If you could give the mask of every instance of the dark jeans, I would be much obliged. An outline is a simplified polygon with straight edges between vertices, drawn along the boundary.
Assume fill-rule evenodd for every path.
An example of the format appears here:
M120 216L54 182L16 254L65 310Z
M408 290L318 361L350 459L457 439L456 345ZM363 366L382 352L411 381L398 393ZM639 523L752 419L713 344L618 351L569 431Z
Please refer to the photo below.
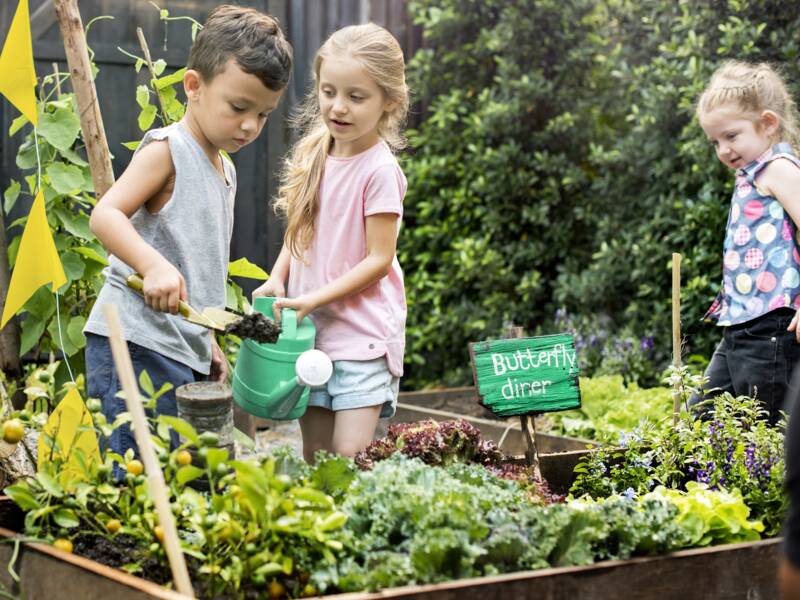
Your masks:
M768 414L769 423L776 424L780 419L780 412L783 408L785 396L790 384L794 368L800 358L800 345L796 340L796 334L786 330L796 312L788 308L781 308L746 323L725 327L722 339L712 357L705 374L708 379L702 396L692 398L689 402L690 406L728 391L734 396L745 395L757 398Z
M125 400L116 395L122 388L114 364L109 341L107 337L91 334L86 334L87 341L85 351L87 382L87 395L101 400L104 414L109 424L114 422L118 415L127 411ZM158 398L156 405L157 414L177 416L176 388L186 383L190 383L206 378L187 366L158 353L128 341L128 347L137 381L141 372L146 371L152 381L156 392L165 383L171 383L175 387ZM122 455L131 447L138 456L138 449L129 422L115 429L109 438L100 442L112 451ZM171 445L173 449L180 444L177 432L171 431Z

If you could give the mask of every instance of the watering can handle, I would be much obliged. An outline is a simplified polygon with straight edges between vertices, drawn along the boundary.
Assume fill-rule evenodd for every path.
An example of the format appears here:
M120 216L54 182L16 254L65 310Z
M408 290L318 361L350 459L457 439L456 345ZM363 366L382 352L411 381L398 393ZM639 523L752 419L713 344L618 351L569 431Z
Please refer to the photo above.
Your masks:
M297 331L297 313L295 309L289 308L283 308L281 312L281 329L282 335L284 335L288 338L295 338Z

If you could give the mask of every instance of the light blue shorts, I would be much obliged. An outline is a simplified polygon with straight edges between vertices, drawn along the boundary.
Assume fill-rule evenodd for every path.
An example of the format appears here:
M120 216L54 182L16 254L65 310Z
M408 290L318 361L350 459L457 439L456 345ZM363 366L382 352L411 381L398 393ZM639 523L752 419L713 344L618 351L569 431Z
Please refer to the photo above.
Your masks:
M385 358L362 361L340 360L333 362L333 375L326 385L311 389L308 406L314 406L336 411L382 405L380 418L388 418L394 416L399 390L399 378L392 375L389 370Z

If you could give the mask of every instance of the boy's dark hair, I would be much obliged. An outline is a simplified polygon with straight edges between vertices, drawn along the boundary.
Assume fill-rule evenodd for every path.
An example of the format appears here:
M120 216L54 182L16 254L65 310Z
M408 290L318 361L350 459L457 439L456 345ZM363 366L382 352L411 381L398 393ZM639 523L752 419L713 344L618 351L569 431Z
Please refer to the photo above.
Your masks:
M257 76L267 88L277 92L287 86L292 65L292 47L286 39L277 21L272 17L251 8L222 4L211 11L202 29L197 35L189 55L188 68L198 71L207 82L223 70L230 59L234 58L243 71Z

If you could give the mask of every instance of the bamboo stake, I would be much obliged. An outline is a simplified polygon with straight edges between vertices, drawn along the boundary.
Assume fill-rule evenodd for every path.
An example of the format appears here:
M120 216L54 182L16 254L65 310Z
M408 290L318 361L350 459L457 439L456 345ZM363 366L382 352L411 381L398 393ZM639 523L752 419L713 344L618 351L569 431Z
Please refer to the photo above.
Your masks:
M681 290L680 265L682 257L680 253L672 253L672 331L673 353L673 364L676 369L680 368L682 363L681 354L681 333L680 310L680 296ZM673 423L677 425L680 412L681 384L676 382L673 392Z
M96 198L100 199L115 181L106 137L96 92L82 21L76 0L54 0L54 6L64 44L68 65L77 104L81 127L93 180Z
M154 500L159 521L164 531L164 545L177 590L194 599L194 594L184 556L181 550L164 477L153 448L150 433L129 353L123 335L116 305L106 305L104 310L110 333L109 337L115 365L124 393L127 408L132 417L133 429L149 482L149 488Z
M157 79L158 77L156 73L147 42L142 29L137 26L137 34L145 59L149 71L151 76L151 83ZM163 117L163 124L168 124L168 118L166 109L160 90L153 85L153 87L161 109Z

